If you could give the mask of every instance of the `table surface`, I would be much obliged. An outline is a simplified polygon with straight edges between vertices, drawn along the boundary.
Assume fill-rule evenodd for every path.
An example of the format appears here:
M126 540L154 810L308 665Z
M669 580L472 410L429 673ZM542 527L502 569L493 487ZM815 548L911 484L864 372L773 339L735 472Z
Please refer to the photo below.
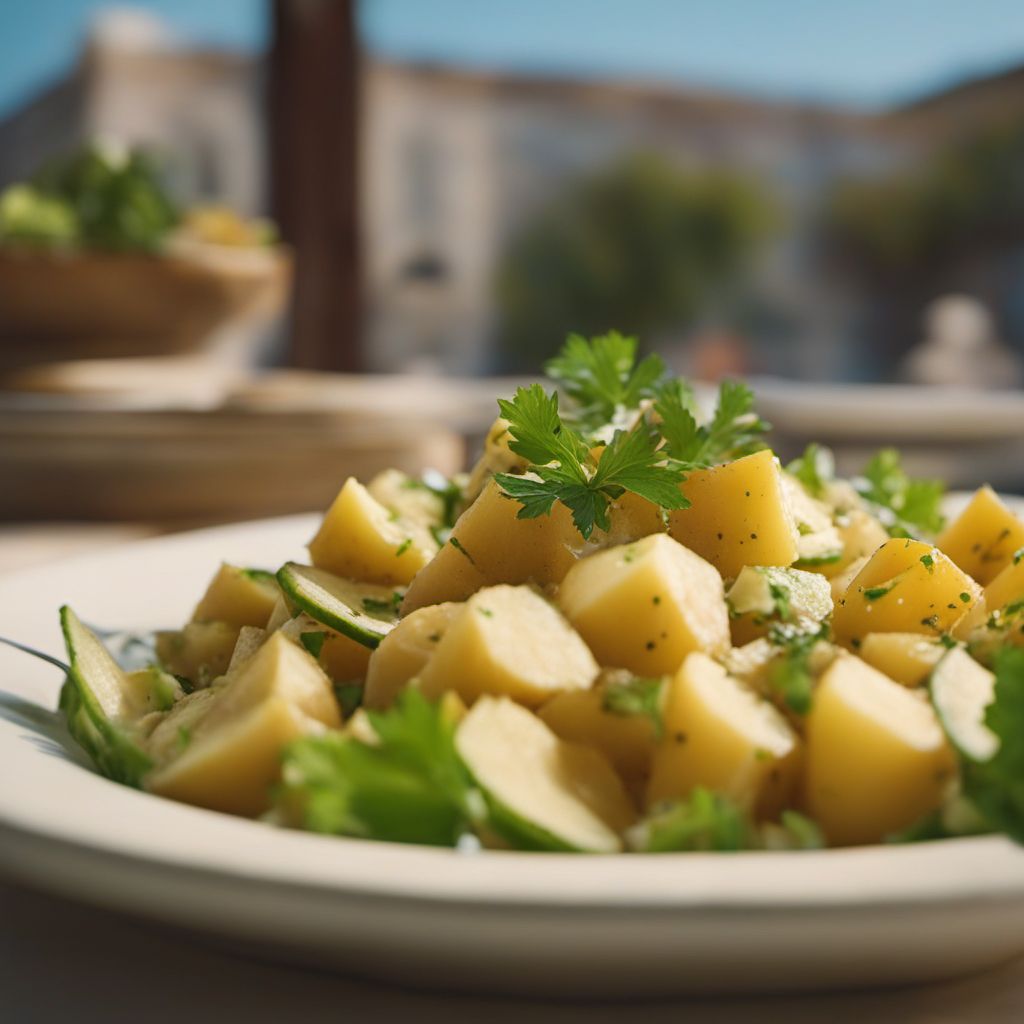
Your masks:
M494 999L412 991L247 958L173 929L75 903L21 887L9 880L0 882L0 1019L21 1024L73 1019L78 1024L132 1022L190 1024L244 1020L249 1024L320 1018L328 1013L354 1021L445 1020L548 1024L585 1020L590 1024L631 1021L658 1022L771 1022L900 1022L904 1024L1017 1024L1024 1019L1024 959L981 975L933 986L806 996L709 998L643 1003L560 1003L508 998ZM147 535L147 527L6 526L0 532L0 572Z

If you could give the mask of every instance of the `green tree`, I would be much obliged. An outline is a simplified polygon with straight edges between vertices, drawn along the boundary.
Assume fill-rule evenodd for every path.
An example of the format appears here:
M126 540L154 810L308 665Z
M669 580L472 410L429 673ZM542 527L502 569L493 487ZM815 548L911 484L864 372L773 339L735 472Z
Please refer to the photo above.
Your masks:
M740 178L717 172L683 172L659 156L638 154L571 185L513 237L500 265L497 280L497 295L501 321L500 350L505 369L536 370L571 331L593 336L615 327L647 339L662 331L686 326L718 291L737 281L758 243L775 223L775 208L762 189Z

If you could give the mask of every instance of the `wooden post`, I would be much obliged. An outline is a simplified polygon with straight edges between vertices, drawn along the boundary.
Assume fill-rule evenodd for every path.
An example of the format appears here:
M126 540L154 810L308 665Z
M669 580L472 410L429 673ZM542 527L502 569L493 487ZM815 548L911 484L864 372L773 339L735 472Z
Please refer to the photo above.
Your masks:
M290 362L297 367L351 372L361 369L358 194L358 100L359 58L355 24L354 0L273 0L273 30L267 88L272 209L285 241L295 248L297 267L291 326Z

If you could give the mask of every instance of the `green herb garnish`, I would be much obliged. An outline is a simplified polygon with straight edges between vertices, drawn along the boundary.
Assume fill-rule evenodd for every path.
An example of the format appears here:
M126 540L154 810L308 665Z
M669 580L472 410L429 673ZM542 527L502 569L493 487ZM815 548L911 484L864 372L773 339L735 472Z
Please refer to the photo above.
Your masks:
M301 644L305 649L309 653L315 658L319 658L326 638L326 633L322 631L300 632L299 639Z
M333 733L299 739L285 749L278 803L299 817L301 824L312 831L392 841L451 846L470 828L483 802L458 756L454 745L454 727L439 708L414 689L407 689L387 713L367 712L379 743L373 747L345 734Z
M599 459L582 436L560 417L557 394L547 395L538 384L518 389L513 401L499 400L500 413L509 421L510 449L529 461L529 476L495 475L504 493L522 504L517 518L533 518L550 513L556 500L570 508L574 524L586 540L596 527L609 529L608 509L611 502L628 490L666 509L684 508L688 504L678 486L683 478L682 470L657 450L658 437L643 418L631 431L616 431L610 443L602 448Z
M864 469L863 478L854 481L857 490L871 506L893 537L913 537L923 534L935 534L943 528L944 518L941 512L941 502L945 488L941 481L930 479L912 480L903 470L899 453L889 447L878 452Z
M810 442L801 456L789 463L786 467L787 471L799 480L809 494L816 498L824 497L827 484L834 479L834 458L831 450Z
M664 725L661 709L661 700L664 683L663 678L636 678L627 682L608 684L604 689L602 706L604 710L617 715L648 717L653 723L656 737L663 735Z

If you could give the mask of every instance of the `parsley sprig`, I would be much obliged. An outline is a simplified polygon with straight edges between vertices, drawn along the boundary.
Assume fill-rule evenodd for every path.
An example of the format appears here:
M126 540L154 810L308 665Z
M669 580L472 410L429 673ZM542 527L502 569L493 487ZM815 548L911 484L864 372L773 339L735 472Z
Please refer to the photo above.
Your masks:
M688 469L706 467L738 457L763 446L762 437L769 427L753 410L753 393L741 382L722 382L715 414L708 424L698 424L692 388L683 380L666 378L665 364L655 355L636 363L636 340L613 333L588 341L575 334L546 368L570 400L570 410L561 412L557 394L547 394L540 384L518 389L512 400L499 400L501 415L509 422L510 449L528 462L526 475L496 474L496 479L505 494L521 503L518 518L533 518L550 513L557 500L567 506L581 535L588 540L595 528L610 529L609 505L627 491L639 495L666 511L688 508L689 502L680 489Z
M802 455L792 461L786 466L786 470L802 483L807 492L815 498L822 498L825 494L827 485L834 480L835 472L834 456L831 450L814 442L810 442Z
M628 490L666 509L681 509L689 504L678 487L684 478L682 468L657 449L661 439L644 418L630 431L617 430L608 446L591 448L582 435L560 416L557 393L548 395L538 383L527 388L520 387L511 401L499 400L500 413L509 423L510 449L529 461L529 475L496 474L496 479L505 494L521 502L518 518L533 518L550 513L556 500L570 508L575 526L586 540L596 526L607 531L610 525L608 512L609 504Z
M687 468L707 467L742 456L763 447L762 437L771 427L754 412L754 393L742 382L726 380L721 383L715 413L709 424L699 426L694 411L692 392L672 381L660 391L654 407L660 419L660 430L665 440L666 451Z
M575 403L570 419L584 429L595 430L616 420L623 410L637 409L643 400L654 396L666 373L666 366L659 356L653 354L636 363L637 339L611 332L588 341L578 334L570 335L560 353L545 365L545 371Z
M892 537L916 537L922 534L931 535L938 533L944 525L941 503L945 488L942 481L931 479L910 479L903 468L899 452L890 447L879 451L866 466L861 477L854 481L855 487L886 527Z
M313 831L391 841L451 846L469 832L482 813L483 801L457 753L454 742L454 727L437 704L432 704L414 688L401 693L395 706L385 713L369 712L369 719L380 742L372 746L344 733L331 733L299 739L286 748L277 802L304 827Z

